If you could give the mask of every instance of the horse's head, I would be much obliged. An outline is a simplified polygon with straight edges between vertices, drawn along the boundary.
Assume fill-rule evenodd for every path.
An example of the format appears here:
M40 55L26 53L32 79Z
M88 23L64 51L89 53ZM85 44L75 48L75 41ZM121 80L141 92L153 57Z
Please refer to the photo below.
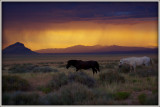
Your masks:
M66 67L67 69L72 65L73 65L74 60L69 60L67 63Z
M66 67L68 69L71 65L68 60Z
M71 66L74 66L75 67L78 61L81 61L79 60L69 60L67 63L66 67L67 69Z
M119 63L119 68L121 68L124 63L123 59L122 61L121 59Z

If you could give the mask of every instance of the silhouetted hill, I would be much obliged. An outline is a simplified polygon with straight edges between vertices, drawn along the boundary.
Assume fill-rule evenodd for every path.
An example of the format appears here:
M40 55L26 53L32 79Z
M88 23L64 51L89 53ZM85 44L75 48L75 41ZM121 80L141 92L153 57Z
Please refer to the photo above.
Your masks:
M19 42L15 42L17 43L13 44L2 50L2 54L19 54L23 55L23 54L27 55L25 54L38 54L36 52L32 51L24 46L25 45Z
M99 46L101 45L89 46L78 45L74 46L66 48L61 48L45 49L38 50L35 52L44 53L118 53L116 54L121 53L127 53L125 54L130 53L156 53L158 52L158 48L151 48L137 47L133 47L119 46L115 45L111 46Z

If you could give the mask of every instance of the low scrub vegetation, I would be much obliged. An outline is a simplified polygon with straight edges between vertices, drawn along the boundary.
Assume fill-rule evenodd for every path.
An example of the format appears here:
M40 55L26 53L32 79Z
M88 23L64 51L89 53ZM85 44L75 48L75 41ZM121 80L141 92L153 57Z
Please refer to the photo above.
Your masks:
M118 92L113 95L115 100L123 100L127 99L130 95L130 93L128 92Z
M130 72L130 68L127 64L118 69L119 58L109 58L105 59L106 57L101 56L101 59L95 58L99 63L100 68L100 72L93 75L92 69L75 71L75 68L66 69L67 60L68 56L66 56L64 61L55 58L54 62L50 62L53 60L48 58L42 62L38 61L38 62L22 64L26 62L25 61L20 64L16 64L4 63L9 65L3 66L2 85L2 104L5 105L114 105L123 104L136 105L134 104L143 105L157 105L158 103L158 60L156 60L153 67L137 66L136 71L138 72ZM85 57L85 60L89 59ZM83 57L79 57L80 59ZM73 57L76 58L77 56Z
M126 64L122 65L124 66L120 66L122 67L118 69L118 72L123 73L129 73L130 71L130 66Z
M34 105L39 104L37 99L39 98L39 95L35 93L29 93L18 91L11 93L3 93L2 96L2 104L5 105Z
M114 68L115 67L115 63L107 63L105 66L105 68Z
M12 91L17 90L15 91L19 90L26 91L30 89L30 86L27 80L25 80L17 76L13 76L5 75L7 76L2 76L2 90L3 92L8 91Z
M124 83L125 82L125 78L118 73L118 72L113 71L109 71L107 72L103 72L99 74L99 80L104 83L114 83L112 82L121 83L119 82Z
M140 104L145 104L146 100L146 94L143 93L138 96L138 101L139 99Z
M70 83L61 87L59 90L53 93L50 93L46 95L42 98L40 98L41 102L40 100L41 104L48 105L68 105L82 103L82 102L92 98L93 96L92 92L88 87L84 85L79 83L73 83L75 82L71 83Z
M94 87L96 82L94 78L87 75L86 73L82 72L76 72L74 73L69 73L68 78L70 83L71 82L78 82L82 84L87 85L89 87Z
M145 105L157 105L158 103L158 95L157 94L153 94L148 96L145 94L143 93L138 96L138 101L139 99L140 104Z
M53 75L52 79L49 83L47 87L54 89L58 89L59 88L63 85L66 85L68 82L68 76L64 73L57 73Z
M49 72L58 72L58 70L56 69L54 69L48 66L41 66L30 64L16 64L14 65L9 68L9 72L12 73L23 73L34 72L35 73L40 72L44 73Z
M52 79L46 87L50 88L54 90L56 90L63 86L64 85L69 84L67 83L77 82L85 85L89 87L94 87L96 83L95 79L82 72L77 72L73 73L69 73L67 76L65 73L57 73L53 75Z

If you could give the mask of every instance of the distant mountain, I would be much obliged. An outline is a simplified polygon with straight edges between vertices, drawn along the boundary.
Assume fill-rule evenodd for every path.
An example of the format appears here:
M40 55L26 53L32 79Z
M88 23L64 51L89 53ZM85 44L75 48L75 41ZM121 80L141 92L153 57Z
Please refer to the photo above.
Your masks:
M25 55L30 54L28 55L33 54L38 54L36 52L32 51L26 47L24 46L25 45L19 42L16 42L16 43L9 46L2 50L2 54L16 54L20 55L19 54L23 55L23 54Z
M88 53L92 52L92 51L100 48L102 46L95 45L97 46L89 46L78 45L74 46L66 48L58 48L44 49L38 50L35 52L42 53Z
M74 46L66 48L58 48L44 49L38 50L35 52L44 53L118 53L116 54L121 53L156 53L158 52L158 48L151 48L137 47L133 47L119 46L115 45L109 46L99 46L101 45L89 46L77 45L75 46Z

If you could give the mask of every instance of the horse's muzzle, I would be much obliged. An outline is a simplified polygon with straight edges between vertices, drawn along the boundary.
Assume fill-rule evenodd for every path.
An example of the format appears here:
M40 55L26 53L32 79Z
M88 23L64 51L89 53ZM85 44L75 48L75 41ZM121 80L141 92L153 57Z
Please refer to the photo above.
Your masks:
M123 65L119 65L119 68L123 67L121 66Z
M66 66L67 70L69 67L67 64Z

